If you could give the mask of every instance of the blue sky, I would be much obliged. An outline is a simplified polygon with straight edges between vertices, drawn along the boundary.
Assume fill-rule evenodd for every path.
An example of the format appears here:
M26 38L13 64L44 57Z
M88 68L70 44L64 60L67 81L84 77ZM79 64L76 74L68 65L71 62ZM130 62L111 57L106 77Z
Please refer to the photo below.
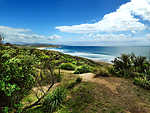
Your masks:
M0 32L6 35L5 42L16 43L50 43L54 44L77 45L137 45L149 45L150 43L150 0L89 0L0 0L0 8L1 6L0 15Z

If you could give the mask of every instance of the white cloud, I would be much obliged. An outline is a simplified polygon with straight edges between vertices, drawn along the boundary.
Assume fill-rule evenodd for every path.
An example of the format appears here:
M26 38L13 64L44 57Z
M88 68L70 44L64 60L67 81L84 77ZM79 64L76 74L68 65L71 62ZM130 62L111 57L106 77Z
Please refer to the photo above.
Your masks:
M132 0L132 2L130 2L131 6L131 11L136 15L138 15L142 17L144 19L142 20L146 20L150 21L150 0Z
M32 33L32 31L28 29L12 28L13 27L4 26L0 26L0 33L4 34L5 36L4 42L5 40L5 42L16 43L22 42L25 43L50 43L56 39L61 38L61 36L55 34L50 36L39 35L37 34Z
M7 34L12 34L24 32L30 32L32 30L28 29L15 28L4 26L0 26L0 32Z
M96 23L92 24L84 24L68 26L59 26L55 28L61 31L61 32L76 33L87 33L104 32L110 33L113 32L124 32L131 31L132 33L136 33L137 31L141 31L146 29L148 27L139 21L141 20L137 18L134 16L139 16L144 20L150 21L150 0L131 0L131 1L125 4L121 5L119 9L118 9L114 12L107 14L103 17L103 19Z
M63 37L55 34L53 35L48 37L48 39L52 40L55 39L59 39Z

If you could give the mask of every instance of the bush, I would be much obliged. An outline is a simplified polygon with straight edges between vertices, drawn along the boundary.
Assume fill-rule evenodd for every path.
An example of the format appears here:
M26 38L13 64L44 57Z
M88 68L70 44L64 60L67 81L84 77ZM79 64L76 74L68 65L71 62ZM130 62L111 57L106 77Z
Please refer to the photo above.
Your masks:
M43 104L42 108L44 112L48 113L52 113L57 110L64 101L66 98L66 89L62 88L63 87L59 87L57 88L45 98Z
M145 78L147 77L141 78L143 77L135 77L134 80L134 84L139 85L146 89L150 89L150 81Z
M80 74L85 73L92 72L92 68L91 67L87 65L84 65L79 67L75 70L74 74Z
M121 76L126 77L130 77L134 78L134 84L142 86L143 88L150 89L150 61L147 60L146 57L139 56L135 56L134 54L125 55L124 53L121 57L117 57L113 62L112 60L113 64L113 67L111 71L111 73L121 77Z
M20 101L29 91L33 86L35 82L35 78L34 80L35 74L35 69L34 67L36 63L34 56L24 55L16 55L15 51L14 53L15 50L11 49L11 50L6 50L0 51L0 93L0 102L1 100L0 106L2 107L6 107L13 109L17 109L16 105L20 103ZM12 53L11 52L12 50Z
M110 74L106 68L100 68L96 70L95 73L96 74L95 77L103 76L104 77L109 77L110 75Z
M115 60L111 62L113 62L113 71L116 75L120 76L129 77L133 77L131 76L130 76L132 72L144 73L149 74L150 74L150 64L145 57L139 56L135 56L134 54L130 54L128 55L122 54L122 56L120 57L115 58Z
M62 69L69 70L75 70L76 66L70 63L64 63L60 65L61 70Z

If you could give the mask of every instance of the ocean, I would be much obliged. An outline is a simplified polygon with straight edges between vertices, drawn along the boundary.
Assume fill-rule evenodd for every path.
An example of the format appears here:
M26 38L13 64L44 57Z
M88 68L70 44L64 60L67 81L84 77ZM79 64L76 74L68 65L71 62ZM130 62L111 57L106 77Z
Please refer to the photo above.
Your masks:
M78 56L94 60L99 61L109 62L110 63L114 58L119 56L124 53L127 54L133 53L138 56L144 56L148 58L149 60L150 56L150 46L124 46L116 47L112 46L114 47L108 46L61 46L58 48L43 48L47 50L52 50L61 52L67 54L73 55L74 56Z

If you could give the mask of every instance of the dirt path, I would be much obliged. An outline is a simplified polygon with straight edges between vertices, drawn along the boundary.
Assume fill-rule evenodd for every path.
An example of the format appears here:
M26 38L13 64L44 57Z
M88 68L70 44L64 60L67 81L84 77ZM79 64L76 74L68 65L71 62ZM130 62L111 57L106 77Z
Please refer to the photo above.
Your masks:
M83 79L83 81L96 83L98 88L99 87L103 88L102 92L101 89L94 91L98 93L96 94L99 95L101 93L103 93L109 89L111 91L110 95L108 92L108 99L112 100L112 103L122 104L123 106L127 106L129 110L129 112L127 109L126 113L150 113L150 107L149 100L147 102L147 99L149 99L148 96L146 96L148 91L145 91L145 90L134 85L132 81L127 79L115 77L102 77L94 78L95 74L91 73L84 73L86 74L82 74L78 75ZM105 87L105 88L103 87L104 85Z
M99 85L103 85L111 90L114 94L118 94L117 87L120 85L119 82L109 82L105 79L101 77L101 78L102 79L98 78L93 77L96 75L92 73L86 73L84 74L80 74L80 76L83 80L84 81L88 81L98 83ZM119 78L115 78L116 80L114 81L118 81Z

